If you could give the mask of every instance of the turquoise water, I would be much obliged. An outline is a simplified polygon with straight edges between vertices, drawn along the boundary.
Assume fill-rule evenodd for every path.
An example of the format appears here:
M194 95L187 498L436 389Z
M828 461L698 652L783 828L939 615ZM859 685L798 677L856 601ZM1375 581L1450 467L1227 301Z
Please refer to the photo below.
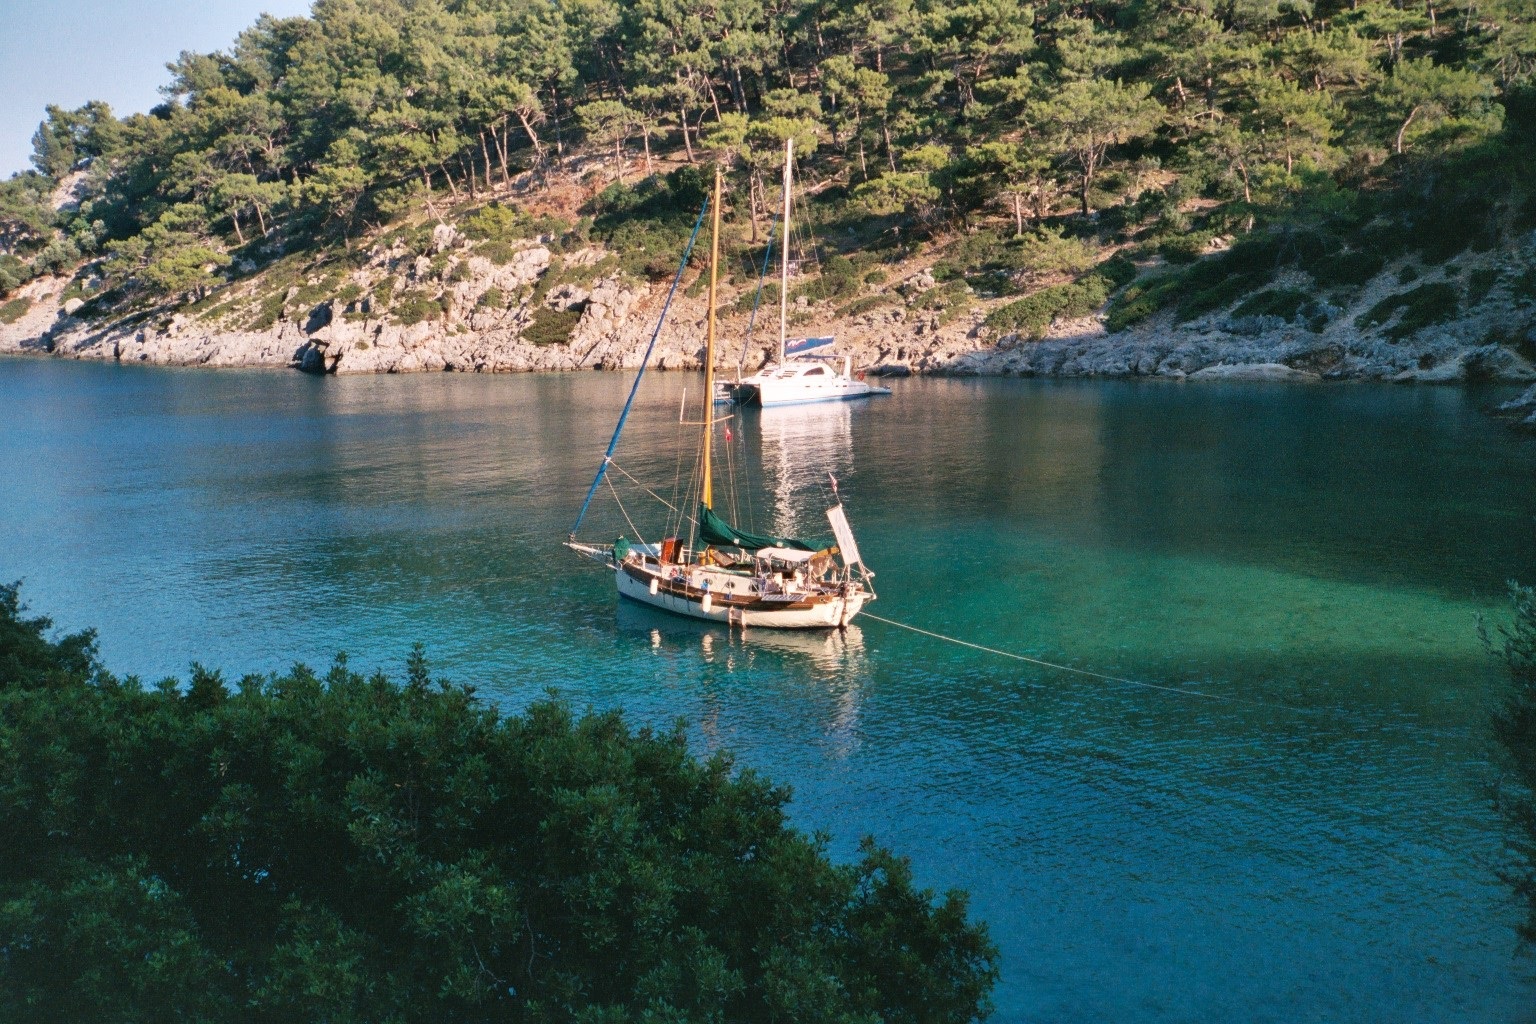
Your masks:
M311 378L289 373L180 371L0 360L0 578L25 578L28 601L68 629L97 626L108 665L149 678L183 674L195 658L235 676L348 653L355 665L401 674L410 642L423 640L436 669L515 709L556 686L580 705L623 706L637 722L684 720L699 750L723 747L795 790L794 819L848 857L864 833L910 855L925 885L966 887L1004 952L997 1021L1536 1021L1536 960L1515 950L1516 911L1497 879L1504 836L1490 806L1485 717L1500 675L1475 638L1475 616L1501 613L1506 578L1536 579L1536 446L1479 411L1493 397L1430 389L993 381L900 381L893 397L857 406L742 413L729 454L749 524L820 531L823 469L835 472L881 597L871 612L978 643L1200 694L1135 687L998 658L868 620L845 635L729 634L615 602L611 580L561 547L631 379L620 375ZM649 377L617 462L668 497L677 477L678 405L695 375ZM632 532L604 490L583 532L595 540ZM646 496L620 476L618 493L646 540L659 520Z

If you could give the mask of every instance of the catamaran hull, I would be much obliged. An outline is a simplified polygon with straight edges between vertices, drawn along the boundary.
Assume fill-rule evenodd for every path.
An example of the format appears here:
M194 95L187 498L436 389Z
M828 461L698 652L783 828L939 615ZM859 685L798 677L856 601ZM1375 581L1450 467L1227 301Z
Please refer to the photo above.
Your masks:
M868 591L856 590L845 596L822 597L800 601L773 602L760 600L745 604L710 600L708 610L701 596L658 585L654 593L646 573L635 577L620 567L615 573L619 595L643 604L679 615L730 625L782 629L826 629L846 626L859 612L871 596Z
M782 389L761 385L745 385L737 391L737 401L744 405L755 405L766 408L855 400L880 395L890 395L890 389L866 384L862 382L853 382L854 386L843 388L788 388Z

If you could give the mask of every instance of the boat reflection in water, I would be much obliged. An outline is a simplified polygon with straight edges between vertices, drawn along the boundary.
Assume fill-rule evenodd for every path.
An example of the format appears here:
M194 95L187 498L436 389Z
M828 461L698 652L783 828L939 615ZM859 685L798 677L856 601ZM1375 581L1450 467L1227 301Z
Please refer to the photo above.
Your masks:
M754 697L775 690L800 713L813 704L817 709L806 717L818 719L834 756L845 757L856 751L861 741L859 725L863 681L872 676L863 631L856 623L832 631L790 631L770 629L732 629L722 625L701 628L699 624L634 602L622 601L617 605L615 622L619 635L643 638L655 655L676 662L679 676L700 675L701 663L716 670L702 673L707 677L737 676L750 681ZM712 746L716 740L714 721L725 693L717 692L706 702L710 709L700 724Z
M800 520L813 523L828 500L828 473L842 479L851 473L853 466L852 427L853 408L844 403L778 409L764 408L756 416L761 449L759 462L772 505L773 531L791 534Z

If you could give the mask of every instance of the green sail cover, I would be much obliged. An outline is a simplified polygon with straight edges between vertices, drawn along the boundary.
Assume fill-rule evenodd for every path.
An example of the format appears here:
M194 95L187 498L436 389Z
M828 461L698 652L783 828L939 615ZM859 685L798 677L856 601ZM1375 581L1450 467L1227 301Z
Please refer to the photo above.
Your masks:
M699 508L699 534L704 543L738 547L748 550L756 550L768 547L778 547L808 551L818 551L830 545L830 541L813 539L809 540L755 534L737 529L720 517L710 508L701 504Z

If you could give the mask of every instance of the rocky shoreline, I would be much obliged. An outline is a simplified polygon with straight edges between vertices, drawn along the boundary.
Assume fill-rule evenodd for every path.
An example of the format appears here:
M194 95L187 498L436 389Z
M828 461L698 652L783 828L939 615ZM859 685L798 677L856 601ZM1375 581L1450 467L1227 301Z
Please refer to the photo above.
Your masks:
M0 325L0 353L48 354L54 357L201 367L286 367L322 373L509 372L634 368L647 348L668 289L663 283L645 287L604 269L604 252L594 248L556 256L544 242L529 241L499 265L479 255L451 226L438 225L428 254L396 247L376 249L350 277L354 299L332 297L308 304L296 285L280 301L298 310L257 330L235 315L162 308L104 325L79 318L80 299L61 300L65 279L38 278L20 291L31 305L14 323ZM874 375L1150 377L1178 380L1361 380L1448 384L1473 381L1534 382L1532 310L1496 289L1470 313L1395 341L1380 330L1360 330L1347 310L1320 329L1271 317L1239 317L1219 312L1179 325L1167 313L1115 334L1106 331L1102 315L1054 323L1042 340L990 335L984 323L986 301L951 319L900 301L840 320L803 305L795 309L795 334L837 334L838 350ZM651 362L661 369L688 369L700 366L705 308L702 297L677 295ZM432 292L442 314L407 324L367 296L384 279ZM724 316L722 366L736 363L747 317L735 311ZM1365 308L1400 285L1386 272L1363 290L1351 306ZM753 369L770 355L772 330L762 330L743 364ZM1535 388L1505 410L1536 427ZM553 342L539 335L535 325L556 314L573 326ZM553 266L568 280L589 267L596 279L538 289ZM932 280L922 268L912 269L902 292L919 295ZM1451 264L1433 271L1448 278L1460 271ZM504 304L486 302L492 296L521 296Z

